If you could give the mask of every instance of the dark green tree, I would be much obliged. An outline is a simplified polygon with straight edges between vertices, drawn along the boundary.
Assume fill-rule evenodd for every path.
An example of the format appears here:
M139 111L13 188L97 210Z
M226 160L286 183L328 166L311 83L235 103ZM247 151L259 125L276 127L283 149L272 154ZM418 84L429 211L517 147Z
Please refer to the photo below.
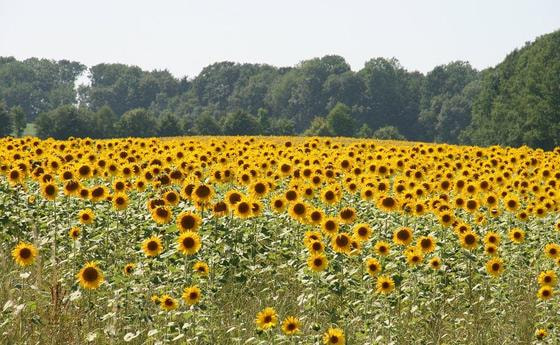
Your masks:
M406 140L406 138L400 133L396 127L392 126L385 126L378 129L373 133L372 137L376 139L385 140Z
M26 126L26 117L23 108L20 106L16 106L11 108L10 112L11 118L12 131L17 137L21 137Z
M42 113L36 118L35 123L38 136L44 138L51 137L57 139L66 139L71 136L76 137L86 137L91 135L91 124L89 120L90 115L87 109L79 109L75 106L71 105L63 105L48 112Z
M305 136L333 136L333 133L332 133L326 120L324 117L315 117L312 121L309 128L302 134Z
M194 119L194 125L192 131L193 134L204 135L218 135L222 134L222 129L220 125L211 113L206 111Z
M159 120L157 132L158 132L158 136L167 137L172 137L181 135L183 132L178 118L174 114L170 113L165 113Z
M242 111L237 111L228 114L224 119L223 126L223 130L225 135L255 135L259 134L260 128L258 120L253 116L246 112Z
M10 125L11 121L11 118L9 113L4 102L0 100L0 137L3 137L11 134L12 133L12 129Z
M354 130L355 124L351 114L351 110L346 104L339 103L328 113L326 120L329 130L333 135L338 136L344 136L349 137L354 135Z
M147 110L142 108L126 111L116 124L116 131L118 136L123 137L153 137L157 136L157 122Z

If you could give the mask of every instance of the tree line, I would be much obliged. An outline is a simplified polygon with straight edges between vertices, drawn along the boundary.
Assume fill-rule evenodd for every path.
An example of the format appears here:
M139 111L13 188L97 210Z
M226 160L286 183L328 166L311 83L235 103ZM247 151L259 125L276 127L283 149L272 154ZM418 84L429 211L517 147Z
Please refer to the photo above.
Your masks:
M526 145L548 149L560 144L560 91L560 31L541 37L510 53L503 62L492 68L477 72L468 62L458 61L436 67L426 74L406 70L397 59L376 58L367 61L362 69L353 72L342 56L329 55L304 61L293 67L276 67L264 64L215 63L206 67L194 78L176 78L167 71L144 71L138 67L119 64L101 64L88 68L80 63L64 60L57 61L33 58L21 61L8 57L0 59L0 123L11 123L5 131L20 136L22 123L33 122L40 137L88 136L94 138L137 136L218 135L307 135L368 137L485 145ZM85 72L90 82L75 89L76 79ZM10 119L2 122L2 116Z

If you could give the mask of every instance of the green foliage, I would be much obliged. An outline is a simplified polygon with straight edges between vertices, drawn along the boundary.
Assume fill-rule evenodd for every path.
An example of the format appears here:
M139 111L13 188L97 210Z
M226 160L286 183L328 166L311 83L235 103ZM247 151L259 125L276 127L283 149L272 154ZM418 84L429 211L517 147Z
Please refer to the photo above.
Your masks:
M260 133L260 128L258 120L253 116L243 111L237 111L229 114L225 118L223 124L223 133L226 135L254 135Z
M159 120L157 131L159 136L166 137L172 137L181 135L183 132L179 120L174 114L170 113L166 113L166 114L162 116Z
M326 119L327 124L330 131L332 133L336 136L344 136L349 137L354 134L354 121L351 115L351 110L346 104L338 103L329 113Z
M378 129L373 133L372 137L376 139L385 140L403 140L406 138L401 134L400 134L397 128L393 126L385 126Z
M12 132L10 125L11 121L10 115L8 111L4 102L0 100L0 125L0 137L2 137L8 135Z
M220 125L212 115L209 111L205 111L199 116L194 119L194 126L192 132L193 134L206 135L218 135L222 134L222 130ZM184 127L186 133L187 128Z
M480 145L489 145L498 144L516 146L525 145L550 149L560 145L560 93L558 87L560 83L560 30L551 34L545 35L508 55L502 63L484 73L481 84L481 91L474 101L471 124L461 136L462 142Z
M83 137L90 136L91 132L90 119L90 115L88 110L84 108L78 108L72 105L63 105L51 111L39 115L35 122L38 137L44 138L51 137L57 139L65 139L72 136L79 137Z
M21 137L26 126L25 114L23 108L20 106L14 106L10 111L12 128L13 132L17 137Z
M324 117L320 117L318 116L313 119L310 126L304 133L305 136L333 136L333 133L332 133L326 120Z
M146 109L139 108L137 109L130 110L123 114L123 115L116 124L116 131L118 136L123 137L152 137L157 136L157 125L156 121Z
M357 137L362 138L371 138L373 135L373 131L368 125L364 123L357 132L356 135Z

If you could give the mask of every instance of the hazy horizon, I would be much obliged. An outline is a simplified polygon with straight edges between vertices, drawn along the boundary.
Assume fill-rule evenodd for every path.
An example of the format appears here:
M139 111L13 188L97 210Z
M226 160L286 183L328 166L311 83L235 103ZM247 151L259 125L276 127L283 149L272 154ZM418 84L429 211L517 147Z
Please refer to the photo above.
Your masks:
M294 66L301 61L330 54L343 56L354 70L359 70L367 60L377 57L397 58L406 69L426 73L436 66L457 60L469 61L478 70L496 65L510 52L541 35L551 32L559 28L560 1L542 0L536 7L533 1L494 1L490 3L478 0L460 4L439 0L433 0L420 3L404 0L387 3L356 1L341 2L312 0L301 2L292 0L266 3L254 0L231 3L223 0L198 3L191 1L170 1L156 5L147 1L111 3L105 0L97 2L95 6L64 0L55 4L37 1L15 2L0 0L0 56L13 56L19 59L38 58L75 60L89 66L101 63L120 63L138 66L145 70L166 69L177 77L194 77L206 66L219 61L268 64L280 67Z

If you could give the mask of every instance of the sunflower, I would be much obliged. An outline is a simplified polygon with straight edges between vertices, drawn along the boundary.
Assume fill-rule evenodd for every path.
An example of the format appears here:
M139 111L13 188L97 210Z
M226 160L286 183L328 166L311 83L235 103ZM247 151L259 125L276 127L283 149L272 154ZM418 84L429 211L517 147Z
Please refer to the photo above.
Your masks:
M235 206L234 211L237 217L244 219L250 217L252 214L252 204L245 200L240 200Z
M186 287L183 292L182 297L185 303L190 306L193 305L197 304L200 300L202 296L201 291L198 286L195 285L190 287Z
M342 224L349 224L353 223L356 218L356 213L355 209L348 207L342 209L339 213L339 218Z
M308 258L307 263L308 267L313 271L316 272L320 272L324 271L327 267L328 265L328 261L325 255L323 254L315 254L317 255L312 255Z
M69 231L68 233L69 237L73 240L77 240L79 237L80 233L80 229L77 227L72 227Z
M23 173L17 168L14 168L10 170L7 176L8 176L8 181L12 186L21 183L24 177Z
M349 235L345 233L338 233L337 235L332 237L331 241L331 245L334 251L338 253L350 253L351 249L351 239Z
M498 247L501 241L501 237L498 233L490 231L491 232L487 232L484 238L484 243L487 244L492 244Z
M509 231L509 237L512 242L516 244L520 244L520 243L524 242L525 236L525 232L519 228L514 228Z
M321 200L325 203L329 205L331 205L336 204L339 200L339 196L337 192L333 189L329 187L325 188L321 191Z
M157 236L153 236L143 241L142 246L142 250L144 251L145 255L149 257L153 257L158 255L163 251L163 247L161 239Z
M262 198L263 197L267 194L269 190L269 186L267 182L265 181L255 181L249 188L250 194L258 198Z
M486 266L486 270L490 275L494 277L498 277L503 273L504 269L504 264L502 259L498 257L495 257L489 260L488 260L485 266Z
M242 198L243 198L241 193L235 190L231 190L227 192L225 196L225 202L231 207L235 206L236 204L242 200Z
M162 225L162 224L166 224L170 222L172 218L172 213L170 209L166 206L157 206L151 213L152 217L156 223Z
M55 183L50 182L46 183L41 186L41 192L44 198L51 201L55 200L58 194L58 188Z
M287 204L285 199L281 196L278 196L271 199L270 204L272 210L278 213L279 213L283 212L286 208L286 206Z
M354 236L361 241L368 241L372 234L372 230L370 226L368 224L364 223L359 223L354 226L353 229Z
M439 270L441 267L441 258L437 257L434 257L429 260L429 266L434 270Z
M213 189L210 185L204 184L200 184L196 186L195 187L192 194L192 196L193 200L202 204L206 203L212 198L214 194L214 190Z
M228 214L229 210L229 207L227 203L223 201L219 201L212 205L212 211L215 217L222 217Z
M417 247L413 247L412 250L406 253L406 259L409 266L416 266L423 262L424 258L424 257L423 253L421 249Z
M164 294L159 298L160 302L160 307L166 311L170 311L175 309L179 306L178 305L177 301L172 297L170 295Z
M344 345L345 343L345 336L343 330L339 328L329 328L323 335L323 344L328 345Z
M392 278L388 276L383 276L383 275L378 277L376 285L376 291L379 293L387 294L391 293L394 289L395 288L395 284Z
M151 300L154 304L159 306L161 302L160 297L158 296L159 295L153 294L150 299L151 299Z
M560 256L560 245L559 245L555 243L549 243L545 246L544 251L545 253L549 258L554 259Z
M325 218L322 223L321 228L324 233L328 236L332 236L338 232L338 229L339 225L336 218L335 218L329 217L331 218Z
M200 226L201 222L201 218L197 214L190 212L181 212L177 217L176 221L176 225L180 232L191 231L197 231Z
M557 274L552 270L548 270L540 273L538 277L538 283L542 286L549 286L553 287L556 286L557 282Z
M323 243L321 241L317 240L310 242L307 246L308 249L311 254L319 254L323 252L325 248Z
M107 189L103 186L97 186L90 189L90 200L94 202L105 200L106 197L108 193L107 194Z
M197 261L193 266L193 271L198 275L201 277L205 277L208 276L209 272L209 267L207 263L201 261Z
M420 237L417 241L417 246L423 253L428 254L426 253L431 253L435 250L435 246L436 242L435 238L431 236L422 236L424 237Z
M394 198L390 196L384 195L386 196L381 196L378 200L377 204L378 208L379 208L386 211L392 211L398 208L398 201Z
M300 201L295 201L290 204L288 211L289 214L292 218L300 220L305 219L309 208L304 202Z
M272 328L276 326L278 321L277 320L277 316L276 312L273 308L269 307L268 307L261 311L257 314L255 322L259 330L267 330Z
M375 252L379 255L382 256L388 256L390 253L390 248L391 248L389 243L384 241L377 241L374 247Z
M23 267L30 265L33 263L37 255L37 250L33 244L24 242L20 242L11 252L13 258L17 264Z
M545 285L540 288L537 293L537 297L541 300L547 300L553 297L554 291L552 287L547 285Z
M172 190L171 191L167 191L167 192L163 194L162 199L165 201L166 205L173 206L175 206L179 203L180 199L179 194L176 192Z
M80 211L78 215L79 223L87 225L92 224L95 218L95 216L93 212L90 208L86 208L88 209L82 210Z
M535 330L535 337L539 340L541 340L545 338L548 334L549 333L545 330L547 329L540 328Z
M286 335L292 335L296 334L300 332L301 324L301 323L298 318L292 316L288 316L282 323L282 332Z
M488 242L485 246L485 253L491 256L497 255L498 251L498 247L496 245L489 243Z
M381 272L382 268L380 263L377 259L373 258L368 258L364 263L366 269L368 274L373 277L374 276Z
M469 250L473 250L478 246L478 242L479 238L477 234L471 231L468 231L460 235L460 243L462 247Z
M112 201L113 207L117 210L119 211L124 210L128 207L129 201L129 199L127 195L123 193L121 193L113 196Z
M311 211L310 210L308 217L308 222L313 225L317 225L321 224L324 218L324 212L318 209L316 209Z
M454 219L453 215L449 212L443 212L439 214L439 220L442 225L447 226L451 225L454 221Z
M125 265L124 269L124 273L127 275L128 275L132 274L136 266L134 263L129 263Z
M190 231L185 231L179 236L177 240L178 246L179 251L186 255L192 255L196 253L200 250L201 246L201 239L197 232Z
M401 227L394 231L393 236L393 242L398 245L402 245L405 246L409 245L412 240L413 240L413 236L412 229L408 227Z
M86 289L96 289L103 283L104 279L103 273L97 266L96 262L89 262L78 272L77 277L81 286Z

